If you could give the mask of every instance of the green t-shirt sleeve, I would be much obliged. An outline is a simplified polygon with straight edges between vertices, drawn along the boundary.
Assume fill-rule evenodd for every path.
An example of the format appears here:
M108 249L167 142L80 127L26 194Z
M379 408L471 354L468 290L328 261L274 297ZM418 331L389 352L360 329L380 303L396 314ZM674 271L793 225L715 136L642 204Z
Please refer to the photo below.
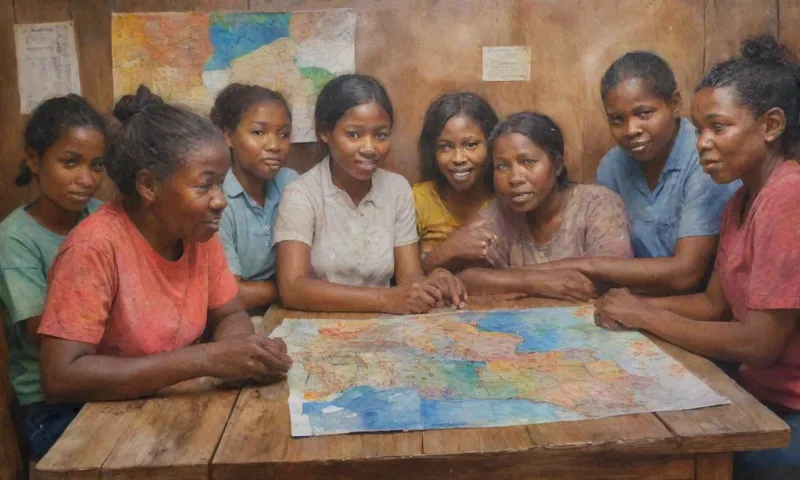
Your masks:
M44 262L37 251L16 238L7 236L0 239L0 300L8 313L7 324L12 325L24 320L41 315L44 308L47 286L46 272L44 270Z

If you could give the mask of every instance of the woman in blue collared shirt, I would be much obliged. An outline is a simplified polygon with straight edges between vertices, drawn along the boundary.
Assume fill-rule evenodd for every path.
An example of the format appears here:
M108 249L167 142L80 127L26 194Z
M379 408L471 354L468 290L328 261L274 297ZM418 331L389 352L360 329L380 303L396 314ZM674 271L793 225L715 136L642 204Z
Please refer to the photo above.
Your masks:
M657 55L647 52L629 52L613 62L602 78L601 93L611 133L618 145L609 151L601 161L597 174L597 182L615 191L623 198L629 218L633 250L636 258L628 260L602 257L565 261L551 267L573 267L593 279L633 289L642 293L665 295L696 291L702 288L716 251L722 208L740 184L718 185L703 171L698 158L695 129L689 121L678 116L681 105L681 97L672 71L667 63Z
M275 261L273 239L273 227L277 214L278 205L284 189L289 182L298 176L294 170L282 167L289 153L291 129L291 112L286 102L280 94L263 87L233 83L222 90L217 97L210 118L221 128L232 155L232 167L222 185L230 204L223 213L220 228L220 236L224 246L230 269L238 281L240 298L251 314L260 314L270 304L279 299L275 278Z

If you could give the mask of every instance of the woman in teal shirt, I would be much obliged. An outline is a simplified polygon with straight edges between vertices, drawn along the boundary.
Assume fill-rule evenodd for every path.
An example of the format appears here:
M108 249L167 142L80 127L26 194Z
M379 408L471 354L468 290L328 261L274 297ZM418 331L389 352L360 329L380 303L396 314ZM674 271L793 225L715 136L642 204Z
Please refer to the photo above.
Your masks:
M21 411L23 432L32 456L39 459L46 452L77 413L81 406L68 404L53 405L45 403L40 383L40 376L37 331L45 303L47 274L58 249L72 228L100 204L92 197L104 180L105 121L81 96L70 95L46 100L32 114L25 131L25 157L16 184L23 187L35 179L41 192L33 203L18 208L0 223L0 297L4 310L10 356L9 366L11 380Z

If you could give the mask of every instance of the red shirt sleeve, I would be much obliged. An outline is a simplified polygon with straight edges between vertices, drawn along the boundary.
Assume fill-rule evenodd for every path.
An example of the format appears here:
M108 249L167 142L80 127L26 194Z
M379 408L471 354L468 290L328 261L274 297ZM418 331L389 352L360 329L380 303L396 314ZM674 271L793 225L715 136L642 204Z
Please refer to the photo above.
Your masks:
M117 287L116 265L108 255L88 243L77 243L65 246L57 256L50 271L47 298L38 333L59 338L93 344L99 344L105 331L106 324Z
M777 190L759 206L755 219L753 237L753 255L752 268L748 286L749 294L747 308L760 310L773 309L800 309L800 194L792 189ZM797 186L797 181L790 186Z
M215 235L205 244L208 250L209 268L209 287L208 310L214 310L223 306L232 300L238 293L238 285L235 278L230 271L228 266L227 261L222 244L219 238Z

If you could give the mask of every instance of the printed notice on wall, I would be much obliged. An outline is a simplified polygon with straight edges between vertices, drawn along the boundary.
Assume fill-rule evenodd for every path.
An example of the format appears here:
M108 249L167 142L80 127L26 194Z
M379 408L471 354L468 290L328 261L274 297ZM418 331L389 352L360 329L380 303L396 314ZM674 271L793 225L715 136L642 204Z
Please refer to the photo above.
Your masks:
M503 46L499 47L483 47L483 81L501 82L504 81L529 81L531 68L531 55L529 47L517 46Z
M21 112L28 115L42 100L71 93L81 94L80 81L73 23L68 21L58 23L24 24L14 26L17 59Z

